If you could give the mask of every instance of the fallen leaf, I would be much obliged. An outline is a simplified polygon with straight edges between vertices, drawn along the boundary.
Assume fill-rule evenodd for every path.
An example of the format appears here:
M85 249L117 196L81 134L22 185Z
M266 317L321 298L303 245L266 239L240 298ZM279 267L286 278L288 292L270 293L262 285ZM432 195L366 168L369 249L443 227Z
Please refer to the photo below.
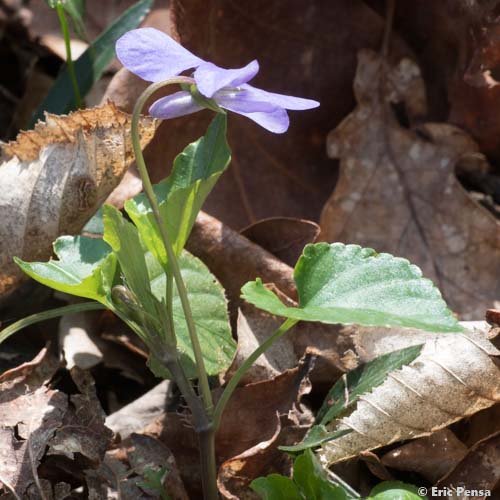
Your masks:
M324 444L319 453L325 466L352 457L365 450L371 450L398 441L428 435L480 410L491 406L500 400L500 381L498 363L499 351L479 332L468 331L462 334L421 334L429 335L420 355L410 364L390 374L382 384L360 398L354 411L350 415L331 424L328 430L352 429L350 433ZM412 332L402 332L394 336L399 343L399 348L423 342ZM366 340L376 346L376 335L367 335ZM368 344L365 349L372 354L375 349Z
M405 444L383 455L381 459L382 464L397 470L417 472L430 482L435 483L453 469L464 457L467 453L467 447L448 429L443 429L429 436L420 438Z
M165 470L163 483L164 490L172 500L189 500L179 473L175 459L170 450L154 437L141 434L132 434L128 438L113 449L107 452L104 460L99 469L95 471L87 470L86 477L89 490L95 495L89 498L119 498L123 500L133 500L159 497L159 492L151 490L144 485L149 472L157 473Z
M261 220L243 229L241 234L271 253L279 259L290 266L294 266L300 256L305 245L316 241L320 233L320 227L314 222L302 219L279 217L274 217Z
M285 335L279 339L263 354L256 361L252 366L243 376L240 385L263 381L275 377L286 370L295 367L308 349L313 350L317 359L308 377L317 389L324 385L327 390L333 382L343 373L355 367L357 362L350 330L344 335L341 327L314 322L299 322ZM229 380L245 359L283 323L282 319L260 310L243 301L238 312L237 331L238 344L237 351L230 367L224 376L225 381ZM282 295L282 300L292 304L296 304ZM352 357L345 354L353 352Z
M466 319L482 317L484 309L500 296L500 222L470 198L455 177L454 168L459 159L470 153L477 154L477 145L464 131L446 124L429 124L416 129L408 129L399 124L394 106L404 106L410 118L426 113L425 92L419 68L412 60L404 59L392 67L380 56L369 50L359 52L358 70L354 84L359 106L328 136L328 153L331 158L341 158L341 174L335 190L325 206L321 218L322 237L328 241L349 241L405 257L421 267L425 275L434 281L450 306Z
M500 433L497 433L482 440L472 447L467 454L454 469L437 483L437 486L441 488L446 486L453 489L462 486L469 490L477 489L480 490L489 490L492 494L492 498L496 498L497 490L500 479Z
M303 396L309 393L311 387L308 376L314 362L314 356L309 355L305 356L299 366L286 371L274 378L237 388L227 404L216 439L216 452L218 463L222 463L253 448L258 449L259 443L269 441L273 443L261 457L265 461L270 457L284 457L275 450L279 444L292 444L300 439L312 421L312 413L300 401ZM201 482L199 466L199 451L198 440L188 414L174 413L166 413L142 431L156 437L170 449L176 458L183 479L191 498L201 498ZM273 441L273 437L280 426L283 440ZM254 477L246 477L241 479L246 486ZM215 401L220 393L220 389L214 392ZM248 456L252 457L253 453L249 452ZM231 469L235 466L232 462Z
M0 198L0 216L3 222L0 231L1 253L0 295L12 291L22 278L23 274L12 260L14 255L26 260L46 260L51 254L51 243L61 234L77 234L119 182L133 159L133 155L130 137L130 117L120 111L111 103L97 108L77 111L66 116L46 115L46 122L37 124L34 130L20 133L16 141L2 146L3 157L11 157L0 166L0 182L3 188ZM142 147L151 140L155 130L155 120L145 117L141 122L141 141Z
M74 367L71 371L71 376L80 393L70 395L69 399L71 404L65 414L62 422L49 442L48 455L63 455L71 460L75 459L75 454L79 454L87 459L91 465L97 466L103 457L114 433L104 425L105 416L95 392L94 380L89 372Z
M177 1L171 3L175 28L169 31L175 38L178 31L181 43L198 55L224 67L239 67L257 57L262 68L255 84L270 90L319 100L322 108L308 113L292 113L290 130L281 137L261 130L245 118L230 116L229 139L233 153L232 165L207 201L207 211L234 228L241 228L266 217L279 216L298 217L317 220L322 206L334 184L335 176L324 154L324 139L329 130L352 108L353 102L350 84L355 68L355 52L363 46L378 46L384 23L381 17L363 3L343 0L324 9L320 0L309 2L306 9L300 1L293 1L284 8L261 0L240 6L232 1ZM192 141L204 132L210 113L199 113L188 117L164 122L155 138L145 152L146 162L154 181L162 179L179 150L179 145ZM121 71L112 82L106 96L129 112L143 85L128 85L138 80ZM393 48L401 53L401 42L395 41ZM330 30L333 24L339 29ZM211 19L210 23L201 20Z
M5 492L14 492L22 499L30 485L36 485L39 480L37 472L38 466L53 435L61 423L68 406L67 398L63 393L47 388L45 384L54 374L58 364L49 354L47 349L43 349L33 361L3 373L0 378L0 421L2 426L0 430L0 484Z
M292 298L296 298L296 292L293 277L293 269L271 254L235 231L217 219L200 211L186 246L187 250L202 260L216 276L223 286L229 300L230 312L236 317L237 308L240 302L240 289L248 281L260 276L267 282L273 282L283 293Z
M261 442L240 454L225 461L220 465L218 476L218 487L223 498L231 500L250 499L262 498L250 490L249 485L256 478L269 473L278 473L289 475L292 464L292 459L278 449L279 446L291 444L300 440L304 434L306 428L302 426L297 426L285 416L280 418L276 417L276 431L270 439Z
M134 432L139 432L159 417L164 414L165 410L176 400L173 394L173 384L170 380L165 380L142 396L111 414L106 419L106 426L118 434L124 439Z

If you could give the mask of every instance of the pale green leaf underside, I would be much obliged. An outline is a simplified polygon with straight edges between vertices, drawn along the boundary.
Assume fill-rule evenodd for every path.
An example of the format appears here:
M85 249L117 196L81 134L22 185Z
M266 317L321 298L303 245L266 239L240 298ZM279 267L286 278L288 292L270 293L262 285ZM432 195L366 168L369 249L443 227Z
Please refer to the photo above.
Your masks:
M387 254L377 254L374 250L353 245L319 243L307 245L295 268L294 274L299 297L299 307L286 307L274 293L264 287L261 280L247 283L242 289L242 298L259 308L280 316L300 320L347 324L355 323L367 326L401 326L436 332L462 332L462 328L447 307L439 291L430 280L423 278L420 269L404 259Z
M183 252L179 257L179 263L188 294L200 342L206 369L209 375L215 375L228 368L236 350L236 343L232 337L227 310L227 304L222 287L202 262L187 252ZM173 312L178 343L178 349L182 355L182 360L189 377L196 376L194 358L181 304L176 287L174 287L173 302ZM153 256L147 253L147 261L153 294L160 300L165 298L166 283L163 268Z
M230 151L226 138L226 115L218 114L213 120L209 127L205 136L187 146L183 152L177 156L174 162L172 174L166 179L153 187L159 203L160 211L167 228L175 252L178 256L183 249L196 218L206 198L222 173L228 166L230 159ZM167 259L160 235L148 201L143 193L128 201L125 205L125 209L140 231L142 239L147 247L159 261L165 264Z
M47 262L25 262L15 257L16 262L24 272L37 281L56 290L82 297L93 299L104 304L108 304L109 295L116 269L116 258L108 244L102 240L81 236L64 236L57 239L54 244L54 251L59 260L51 260Z

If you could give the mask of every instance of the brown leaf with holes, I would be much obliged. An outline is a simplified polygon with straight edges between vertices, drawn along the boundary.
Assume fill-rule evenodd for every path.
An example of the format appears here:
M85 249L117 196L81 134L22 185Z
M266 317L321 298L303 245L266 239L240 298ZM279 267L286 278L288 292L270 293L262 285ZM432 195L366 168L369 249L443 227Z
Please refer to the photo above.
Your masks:
M432 279L440 289L449 305L466 319L483 317L485 308L500 297L500 223L488 212L471 199L455 178L454 166L465 157L478 154L477 145L464 131L447 124L427 124L418 128L406 128L397 121L405 107L409 119L425 114L426 108L424 84L418 66L410 59L403 59L396 65L391 65L375 52L364 50L359 53L358 71L354 83L358 106L328 137L328 153L331 158L341 158L341 173L337 186L324 208L321 219L322 237L328 241L347 241L405 257L422 268L424 275Z
M14 289L23 275L12 260L14 256L27 260L46 260L51 255L52 243L60 234L77 234L119 182L134 159L130 136L130 117L117 109L111 102L99 107L77 111L66 116L46 115L46 121L38 123L33 131L21 131L16 141L3 145L2 155L5 160L0 166L0 182L2 189L0 196L0 269L0 296ZM143 118L140 125L141 143L144 147L151 139L155 131L155 121L150 118Z
M170 450L154 437L141 434L132 434L127 439L107 452L103 462L96 471L89 470L85 471L90 498L115 498L115 495L122 500L134 500L158 497L158 491L151 490L144 483L149 473L155 473L161 475L161 471L165 470L162 480L164 490L172 500L189 500L179 473L175 459Z
M38 480L37 469L47 446L55 431L61 424L68 405L66 396L61 392L50 389L45 385L55 372L59 364L44 348L34 360L2 374L0 378L0 489L3 485L4 493L14 492L22 499L30 485L36 485Z

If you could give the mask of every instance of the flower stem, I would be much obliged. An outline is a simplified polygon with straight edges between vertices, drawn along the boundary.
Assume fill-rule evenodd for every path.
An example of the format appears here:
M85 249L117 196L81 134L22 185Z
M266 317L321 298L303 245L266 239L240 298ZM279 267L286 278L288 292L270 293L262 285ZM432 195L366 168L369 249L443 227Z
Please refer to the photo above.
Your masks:
M68 26L66 18L62 4L59 1L56 6L56 9L61 27L65 44L66 57L66 61L70 78L72 85L76 104L77 108L82 108L82 101L74 67L71 51L71 45Z
M150 85L141 95L138 99L133 110L131 130L133 150L135 154L137 167L143 183L144 191L152 210L167 256L166 274L167 278L166 291L166 305L170 329L173 329L172 302L173 289L172 276L175 281L182 306L194 354L199 386L203 402L198 398L181 365L177 353L172 357L167 349L163 361L179 388L192 412L194 426L199 438L200 448L201 472L205 500L215 500L219 498L216 479L215 434L212 418L213 403L202 353L186 289L177 259L152 186L144 159L140 142L139 127L140 114L147 100L160 88L173 84L194 84L194 79L180 76Z
M245 373L253 364L269 347L298 322L296 319L289 318L284 321L280 327L269 337L243 362L229 381L216 405L213 416L214 427L216 432L219 427L224 410L226 405L241 379Z
M144 187L144 191L149 202L159 230L166 252L169 265L176 283L193 349L197 371L200 390L208 416L212 414L213 406L211 394L200 345L186 289L172 244L161 215L158 203L147 170L141 148L138 126L141 111L149 97L161 88L171 84L194 83L191 78L180 76L150 85L141 95L136 102L133 113L131 130L133 147L137 165Z

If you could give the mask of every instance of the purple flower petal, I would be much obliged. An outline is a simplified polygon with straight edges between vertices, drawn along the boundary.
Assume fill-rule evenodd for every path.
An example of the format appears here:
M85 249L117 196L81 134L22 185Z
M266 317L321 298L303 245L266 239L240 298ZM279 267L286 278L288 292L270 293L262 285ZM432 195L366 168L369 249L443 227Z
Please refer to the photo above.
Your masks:
M255 112L271 112L276 110L277 106L266 101L256 100L254 96L245 90L229 89L220 89L213 97L217 104L222 107L230 110L236 112L250 113Z
M265 112L255 112L251 113L241 112L235 110L231 110L252 120L267 130L274 133L279 134L286 132L289 126L289 118L285 109L281 108L277 108L275 111L267 113Z
M255 100L266 101L279 107L291 110L304 110L318 107L320 103L314 100L307 99L269 92L252 86L245 83L241 88L248 91L253 96Z
M154 28L140 28L126 33L116 42L116 51L118 59L127 69L146 81L157 82L168 79L181 73L185 70L196 67L205 62L187 50L166 34Z
M167 119L175 118L196 112L205 108L197 103L189 92L185 91L180 91L159 99L153 103L149 109L149 113L156 118Z
M227 69L221 68L212 63L207 62L199 66L194 73L194 78L200 93L206 97L211 98L216 92L224 87L236 87L249 81L259 72L259 63L255 60L244 67L237 69Z

